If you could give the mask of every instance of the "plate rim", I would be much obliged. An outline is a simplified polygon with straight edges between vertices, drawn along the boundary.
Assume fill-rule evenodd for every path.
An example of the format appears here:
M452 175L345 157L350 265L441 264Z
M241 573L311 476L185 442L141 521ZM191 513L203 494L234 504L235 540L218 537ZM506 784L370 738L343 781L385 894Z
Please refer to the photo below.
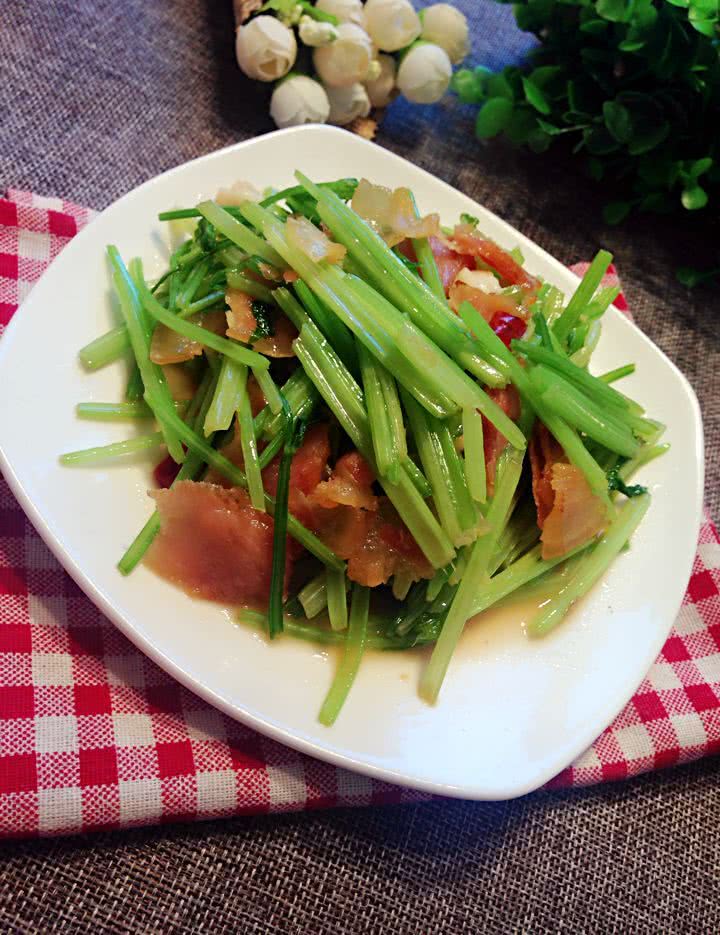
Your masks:
M354 771L368 777L425 793L476 801L509 800L529 793L541 787L574 761L589 745L584 741L570 746L574 751L564 767L550 766L538 771L532 779L512 786L508 781L505 788L481 789L418 778L394 768L377 765L323 745L226 701L208 685L200 683L145 637L117 610L108 596L82 569L77 561L67 552L23 485L0 438L0 468L14 496L49 550L84 593L107 618L143 653L186 688L233 719L290 748L337 767ZM447 182L401 156L376 144L351 135L345 130L325 125L307 125L268 133L215 150L170 168L147 180L121 196L101 211L68 243L59 256L82 249L84 241L92 235L94 222L104 214L163 178L183 171L186 167L250 148L270 138L281 139L297 135L327 135L339 137L360 149L372 147L394 162L406 164L433 184L469 199L482 208L509 234L530 242L544 260L579 282L579 277L537 243L490 210ZM609 312L619 316L674 374L681 384L692 411L696 441L695 529L699 532L703 514L705 458L704 453L704 432L699 402L690 382L677 366L636 324L613 305ZM30 294L18 307L0 339L0 366L17 326L20 309L55 265L54 259L33 286ZM686 585L670 618L669 627L656 635L650 646L654 660L665 641L683 601ZM596 736L607 728L632 697L646 674L645 669L637 682L626 692ZM686 558L682 580L689 580L695 555L695 550Z

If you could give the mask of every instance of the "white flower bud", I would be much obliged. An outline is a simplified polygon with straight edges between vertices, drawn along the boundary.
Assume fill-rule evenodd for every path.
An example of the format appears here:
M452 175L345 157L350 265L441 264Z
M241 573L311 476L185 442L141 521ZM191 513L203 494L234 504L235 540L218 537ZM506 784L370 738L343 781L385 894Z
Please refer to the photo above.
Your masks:
M325 90L319 82L302 75L295 75L279 83L273 92L270 104L270 114L278 127L283 128L310 123L324 123L329 119L330 105Z
M332 43L337 37L337 28L328 22L320 22L309 16L306 15L301 18L299 25L299 35L300 39L306 46L313 47L321 47Z
M375 45L382 51L393 52L410 45L421 33L421 22L409 0L367 0L365 7L365 27Z
M452 74L452 66L446 51L435 44L421 43L412 48L403 59L397 72L397 84L400 91L411 102L421 104L435 103L446 93Z
M396 77L396 64L392 55L380 54L376 61L379 67L379 74L375 79L367 80L365 84L369 99L373 107L384 107L388 105L394 96Z
M297 45L293 31L272 16L262 15L250 20L247 25L238 28L236 36L236 58L241 69L248 77L262 81L274 81L284 76L294 64L297 53Z
M347 87L336 88L328 87L326 91L330 105L329 122L342 126L350 123L358 117L366 117L370 111L370 101L366 90L362 84L356 83Z
M316 7L318 10L336 17L339 23L349 22L363 27L363 5L361 0L317 0Z
M452 63L457 64L465 58L469 51L469 32L467 19L461 11L449 3L439 3L420 10L420 16L422 23L422 38L443 48L447 53Z
M376 81L380 77L382 70L380 63L377 59L373 59L370 64L365 80L365 84Z
M372 43L367 33L357 25L350 23L341 23L337 28L337 39L329 45L315 50L313 54L313 60L316 71L326 86L335 87L345 87L365 79L373 57Z

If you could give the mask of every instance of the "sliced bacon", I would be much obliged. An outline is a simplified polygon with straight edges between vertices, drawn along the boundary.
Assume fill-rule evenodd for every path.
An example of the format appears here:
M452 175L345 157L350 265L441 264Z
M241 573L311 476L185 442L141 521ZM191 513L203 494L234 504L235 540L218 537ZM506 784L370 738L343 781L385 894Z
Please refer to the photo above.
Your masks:
M307 496L313 492L325 477L330 450L328 425L319 422L307 430L300 447L293 457L290 472L290 493L298 491ZM278 456L263 470L263 484L266 492L274 496L277 489L280 456Z
M474 263L473 257L459 253L439 237L432 236L428 239L437 265L446 295L459 272ZM414 263L417 263L417 258L411 239L406 239L399 243L397 248L400 252Z
M586 542L604 529L607 521L606 511L602 502L590 489L582 472L573 465L569 464L562 448L544 425L537 423L529 447L529 451L532 474L532 488L537 510L538 525L541 530L542 556L546 559L560 557L572 549Z
M316 487L313 493L313 500L317 505L326 509L332 509L338 506L348 506L373 511L378 510L378 498L373 494L372 485L375 479L369 466L359 453L355 451L344 455L338 460L330 478Z
M267 402L261 389L254 375L250 374L247 380L247 390L249 398L252 415L255 416L264 408Z
M229 288L226 293L226 299L229 309L226 313L227 327L227 336L245 343L249 342L257 327L257 322L252 310L253 298L241 290ZM293 357L292 343L299 334L290 321L282 314L271 312L274 335L257 339L252 345L257 352L276 358Z
M587 542L604 530L607 522L607 515L603 503L591 490L582 472L574 465L558 462L552 466L551 485L554 495L554 500L552 509L545 519L541 536L543 558L550 559L562 556L571 550Z
M529 454L532 476L532 486L533 496L536 504L538 527L542 530L546 519L552 509L555 497L552 485L552 471L554 464L567 461L563 449L542 423L536 423L529 445Z
M474 256L498 273L505 285L517 285L530 291L535 291L539 284L538 280L513 259L510 254L493 241L486 238L463 225L459 225L455 228L452 240L453 244L460 252Z
M507 440L498 429L483 416L483 443L486 467L486 473L488 492L491 496L493 492L498 458L507 444ZM520 412L520 401L515 387L510 384L506 387L490 389L486 391L492 400L514 421L518 419Z
M336 506L332 509L318 509L315 516L316 528L319 536L341 557L348 561L348 578L368 587L375 587L386 583L396 572L409 573L415 580L432 577L434 571L386 497L379 497L377 510L372 511L345 506Z
M174 331L163 324L158 324L153 331L150 349L150 357L153 362L159 365L165 365L183 362L201 354L203 350L202 344ZM217 334L224 334L225 318L223 311L200 312L192 316L188 320Z
M518 305L511 297L500 293L488 293L461 282L454 282L451 286L449 292L450 307L457 313L462 303L467 301L477 309L486 321L490 322L498 314L512 315L518 312Z
M161 520L161 529L147 554L146 561L157 573L178 585L191 595L228 604L262 606L268 598L272 557L273 521L268 514L254 510L245 491L239 488L228 489L204 482L182 481L170 489L153 492ZM288 559L286 570L286 584L293 564Z
M187 367L181 363L164 365L162 369L165 377L173 400L177 402L189 401L193 398L197 390L197 383L194 376Z

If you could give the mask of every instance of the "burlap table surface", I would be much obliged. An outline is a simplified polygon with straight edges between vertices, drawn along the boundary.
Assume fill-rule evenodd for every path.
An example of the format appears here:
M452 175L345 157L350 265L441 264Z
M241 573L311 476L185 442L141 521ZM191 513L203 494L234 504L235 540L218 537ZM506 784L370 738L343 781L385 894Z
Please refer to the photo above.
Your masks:
M398 933L548 931L709 932L720 928L716 878L720 849L716 827L719 788L716 759L649 775L630 782L573 792L541 793L510 803L436 802L424 805L296 815L99 835L88 838L3 845L0 851L0 929L13 932L151 931L156 932ZM122 0L5 0L0 17L0 188L24 188L101 208L132 187L160 171L218 147L271 129L264 92L239 77L233 58L231 0ZM472 114L450 99L430 109L395 104L383 124L377 140L479 199L568 264L592 254L601 244L613 250L620 264L628 300L641 327L685 372L698 392L705 419L707 458L706 499L716 523L720 517L720 300L716 291L685 292L671 274L678 262L701 262L712 236L677 223L645 219L618 230L606 229L599 218L602 194L591 190L563 157L536 158L472 142ZM511 10L478 0L458 2L474 23L474 59L495 66L520 54L528 41L513 31Z

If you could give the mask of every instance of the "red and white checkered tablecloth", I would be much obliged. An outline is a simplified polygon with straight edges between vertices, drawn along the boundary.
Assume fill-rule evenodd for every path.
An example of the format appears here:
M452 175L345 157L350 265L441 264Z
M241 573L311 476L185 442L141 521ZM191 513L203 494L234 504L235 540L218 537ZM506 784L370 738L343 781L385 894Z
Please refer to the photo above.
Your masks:
M215 710L179 685L147 659L107 621L61 569L26 518L4 481L0 478L0 837L14 837L57 834L233 815L420 800L427 797L326 765L264 738ZM702 526L692 575L683 605L668 641L631 702L585 753L549 784L554 787L592 784L690 760L720 751L720 540L708 518ZM46 267L94 213L75 204L12 190L0 202L0 332Z

